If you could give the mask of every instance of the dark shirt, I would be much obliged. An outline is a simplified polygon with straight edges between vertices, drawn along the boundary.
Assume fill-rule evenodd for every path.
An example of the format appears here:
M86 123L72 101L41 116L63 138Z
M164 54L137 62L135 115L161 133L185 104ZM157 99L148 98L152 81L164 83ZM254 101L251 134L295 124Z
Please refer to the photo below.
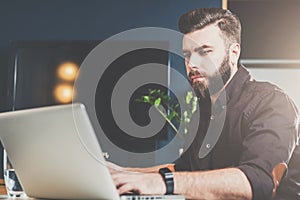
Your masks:
M189 171L218 169L230 167L236 167L243 171L252 186L253 199L265 200L271 199L273 186L273 182L272 171L277 164L283 162L288 163L297 141L298 135L298 123L299 119L297 110L291 99L280 89L276 86L265 82L258 82L252 79L248 71L241 65L237 72L229 83L225 89L227 98L226 105L218 104L219 110L215 113L211 113L211 104L209 99L200 99L199 103L200 111L200 122L196 137L192 143L182 155L175 163L175 170L180 171L187 170ZM208 155L203 158L199 159L199 151L208 128L210 122L211 124L226 107L226 113L225 122L220 136L217 142ZM217 101L216 104L221 103Z
M295 149L291 158L288 166L288 170L286 176L282 179L280 184L277 190L275 200L300 200L300 146L298 145Z

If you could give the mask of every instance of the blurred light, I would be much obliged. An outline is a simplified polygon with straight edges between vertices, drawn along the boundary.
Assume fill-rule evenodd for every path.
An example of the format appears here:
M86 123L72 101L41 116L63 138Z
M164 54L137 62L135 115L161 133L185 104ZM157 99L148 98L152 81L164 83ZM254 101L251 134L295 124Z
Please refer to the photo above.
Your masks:
M70 103L72 101L73 93L73 89L72 85L66 84L59 84L61 85L57 85L54 90L54 96L56 100L57 101L61 103Z
M75 80L77 75L78 69L79 68L78 65L72 62L65 62L61 64L58 68L57 73L59 77L60 78L67 81L73 81Z

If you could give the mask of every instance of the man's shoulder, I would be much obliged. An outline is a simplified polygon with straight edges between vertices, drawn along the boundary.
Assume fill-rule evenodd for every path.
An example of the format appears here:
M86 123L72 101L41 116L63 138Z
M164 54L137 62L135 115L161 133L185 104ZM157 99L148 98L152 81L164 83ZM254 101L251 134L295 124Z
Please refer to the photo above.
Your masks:
M278 86L272 83L268 82L257 81L253 79L254 80L249 80L245 85L245 92L251 94L263 96L270 94L278 93L279 94L286 95L285 91L283 90Z
M250 108L251 108L250 111L258 110L263 111L269 109L270 107L278 109L281 109L283 113L284 112L294 113L293 117L295 113L297 116L298 110L294 102L290 96L283 90L278 86L269 82L262 82L254 80L252 80L247 83L243 92L244 92L244 96L247 101Z
M289 107L294 110L296 107L293 101L287 93L278 86L269 82L261 82L253 80L251 80L245 86L243 91L243 95L242 99L246 101L248 106L252 108L251 110L252 110L258 106L262 110L267 109L270 107L274 107L280 108L285 107L285 109L290 105Z

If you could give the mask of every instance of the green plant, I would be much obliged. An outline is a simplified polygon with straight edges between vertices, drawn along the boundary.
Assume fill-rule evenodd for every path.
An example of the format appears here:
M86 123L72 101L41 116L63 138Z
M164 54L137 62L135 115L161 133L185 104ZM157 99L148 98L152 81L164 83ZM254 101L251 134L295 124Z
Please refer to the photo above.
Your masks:
M189 124L193 115L196 111L198 107L198 97L194 96L192 91L187 92L184 100L185 104L180 106L178 102L170 97L167 93L159 89L149 89L147 94L135 100L139 102L147 103L155 107L158 112L162 115L167 122L172 128L175 131L176 135L182 138L183 134L187 134L188 130ZM179 129L177 128L176 124L180 124L183 125L183 133L180 133ZM181 109L183 109L182 116L180 113ZM164 111L167 110L167 112Z

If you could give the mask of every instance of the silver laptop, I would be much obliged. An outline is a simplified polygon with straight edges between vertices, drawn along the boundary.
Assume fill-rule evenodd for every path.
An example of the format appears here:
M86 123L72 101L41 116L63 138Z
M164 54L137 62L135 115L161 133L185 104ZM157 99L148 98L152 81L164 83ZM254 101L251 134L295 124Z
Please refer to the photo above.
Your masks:
M30 197L38 198L61 199L136 199L184 199L184 197L179 195L165 195L161 196L153 195L129 195L119 196L116 189L110 174L105 164L101 149L83 104L77 103L67 105L51 106L10 112L0 113L0 138L25 192Z

